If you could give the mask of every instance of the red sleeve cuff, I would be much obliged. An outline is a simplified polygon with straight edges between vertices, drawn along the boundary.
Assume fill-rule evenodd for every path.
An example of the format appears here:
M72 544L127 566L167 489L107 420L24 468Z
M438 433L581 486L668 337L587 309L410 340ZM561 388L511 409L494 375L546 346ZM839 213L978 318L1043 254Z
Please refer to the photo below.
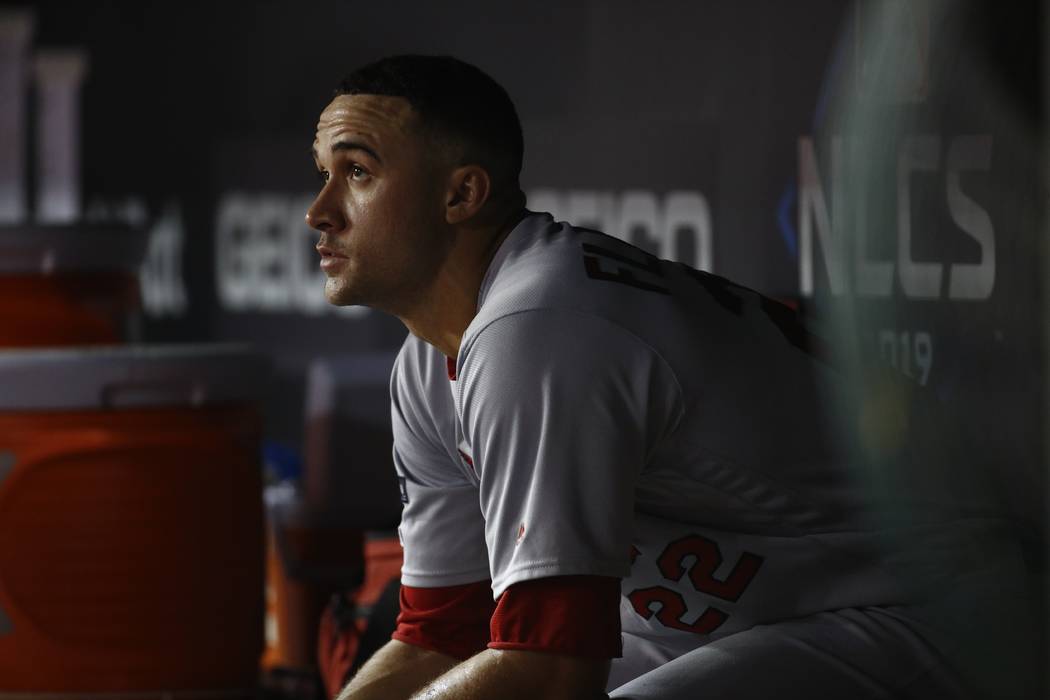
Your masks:
M400 593L400 612L392 639L442 653L463 660L483 650L489 640L489 622L495 608L490 580L461 585L436 588L417 588L402 585Z
M611 577L578 575L553 577L520 582L512 585L501 596L490 624L491 638L488 648L549 652L588 658L613 658L622 656L622 643L619 612L620 596L620 579Z

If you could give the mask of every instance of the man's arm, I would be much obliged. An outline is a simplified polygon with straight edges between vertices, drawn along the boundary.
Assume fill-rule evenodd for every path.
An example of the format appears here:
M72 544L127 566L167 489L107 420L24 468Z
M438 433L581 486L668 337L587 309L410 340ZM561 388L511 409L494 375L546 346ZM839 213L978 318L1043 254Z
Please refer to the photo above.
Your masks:
M589 659L549 653L514 650L487 649L456 666L413 696L412 700L532 700L539 698L549 700L580 700L604 698L610 663L608 659Z
M395 640L391 640L374 654L339 694L338 700L405 700L414 692L457 665L458 660L453 657Z

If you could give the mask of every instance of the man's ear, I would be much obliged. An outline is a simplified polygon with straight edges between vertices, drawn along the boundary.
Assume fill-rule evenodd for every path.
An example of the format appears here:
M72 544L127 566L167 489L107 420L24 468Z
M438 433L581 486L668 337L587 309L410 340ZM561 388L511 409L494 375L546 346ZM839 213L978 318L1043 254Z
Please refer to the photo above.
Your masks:
M466 221L475 216L488 200L491 192L491 181L489 175L485 169L477 165L465 165L456 168L450 173L446 198L446 221L450 224L457 224Z

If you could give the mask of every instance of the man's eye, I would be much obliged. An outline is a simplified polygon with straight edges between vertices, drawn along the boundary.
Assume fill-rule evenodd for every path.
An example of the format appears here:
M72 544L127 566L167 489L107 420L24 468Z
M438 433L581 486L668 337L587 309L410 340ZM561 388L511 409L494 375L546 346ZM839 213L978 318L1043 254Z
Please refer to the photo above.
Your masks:
M320 179L322 184L324 184L328 182L330 176L327 170L319 170L318 175Z
M369 173L362 168L356 165L350 167L350 175L351 179L360 180L366 178Z

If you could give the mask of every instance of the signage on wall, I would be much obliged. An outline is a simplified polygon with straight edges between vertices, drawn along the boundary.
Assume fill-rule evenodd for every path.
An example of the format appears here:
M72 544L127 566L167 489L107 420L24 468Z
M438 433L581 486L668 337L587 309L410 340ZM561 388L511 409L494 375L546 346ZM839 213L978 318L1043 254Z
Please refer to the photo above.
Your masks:
M828 288L833 295L853 294L875 298L891 298L896 287L905 299L986 300L992 295L996 276L995 231L987 209L961 188L963 175L988 175L991 167L993 140L992 134L967 134L944 139L935 134L916 134L903 137L897 147L895 181L896 205L896 259L879 261L868 257L867 190L861 186L851 190L862 200L850 202L851 219L847 220L841 190L845 172L858 172L857 164L846 165L842 137L831 137L830 169L826 178L822 180L812 137L802 136L798 143L798 178L799 288L803 296L813 296L814 286L815 251L819 247L826 269ZM914 239L928 232L914 227L911 192L913 176L922 173L938 177L952 223L960 235L972 238L981 250L978 263L953 262L949 260L918 262L913 256ZM850 241L852 250L847 251L846 241Z
M933 374L936 346L939 368L956 374L969 357L957 341L959 314L991 321L985 341L991 345L1004 343L1004 327L977 310L997 292L996 185L993 169L998 143L987 120L930 119L945 110L953 88L939 70L940 83L931 82L932 39L931 2L854 4L851 20L831 62L810 132L797 138L797 181L788 187L778 210L779 227L796 258L800 297L845 301L855 313L851 318L864 352L878 355L922 384L944 382L943 373ZM953 40L942 27L936 38L942 43Z

